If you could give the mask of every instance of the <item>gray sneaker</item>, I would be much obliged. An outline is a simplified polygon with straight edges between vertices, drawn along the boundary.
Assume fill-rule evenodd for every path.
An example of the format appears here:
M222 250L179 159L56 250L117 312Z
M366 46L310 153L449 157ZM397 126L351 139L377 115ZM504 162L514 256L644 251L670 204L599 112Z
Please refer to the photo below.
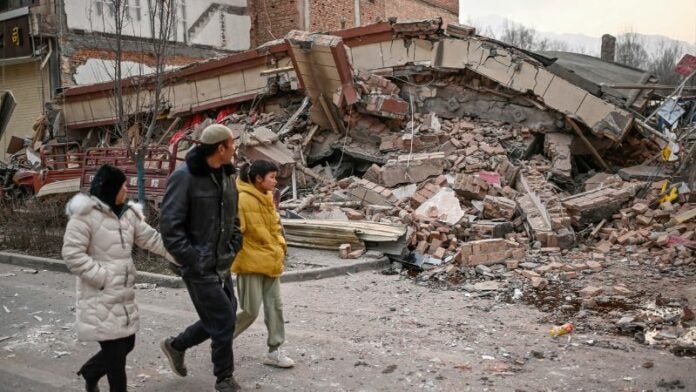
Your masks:
M187 377L187 369L184 363L185 352L179 351L173 348L171 344L174 338L170 337L162 340L160 344L161 349L167 358L170 366L173 372L177 375L181 377Z
M215 383L215 392L234 392L242 390L241 386L237 383L233 377L230 377Z

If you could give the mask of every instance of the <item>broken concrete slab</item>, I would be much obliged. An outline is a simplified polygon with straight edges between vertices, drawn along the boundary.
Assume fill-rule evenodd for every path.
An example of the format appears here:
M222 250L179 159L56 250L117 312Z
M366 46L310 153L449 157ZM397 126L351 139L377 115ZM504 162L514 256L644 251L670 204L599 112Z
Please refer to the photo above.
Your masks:
M554 132L545 134L544 149L546 155L550 157L552 162L551 173L556 179L565 182L572 182L572 162L571 145L574 139L573 135Z
M372 204L388 206L395 204L398 200L391 190L385 188L379 185L363 179L358 179L349 188L349 195L351 200L361 202L367 204Z
M671 178L671 175L665 167L646 165L637 165L620 169L618 173L621 178L626 181L632 180L649 181L653 181Z
M634 189L631 187L618 188L614 187L604 187L571 196L561 200L562 204L570 215L574 226L580 228L592 223L597 223L604 219L608 219L615 213L630 199L634 196Z
M358 101L358 94L353 84L353 76L346 48L341 37L321 34L315 34L303 31L294 30L287 33L286 40L290 48L289 53L294 68L301 85L307 92L313 104L310 113L313 122L325 129L331 129L336 132L343 131L343 123L337 113L337 108L341 108L345 104L352 105ZM333 98L336 91L339 91L337 103Z
M628 112L595 96L546 70L543 66L514 48L506 47L475 37L469 37L462 39L444 39L436 43L432 58L432 66L457 69L467 69L491 79L506 87L522 93L532 92L546 105L565 114L576 116L589 127L592 132L615 141L621 141L633 121L633 116Z
M596 174L584 181L584 191L590 191L594 190L598 188L615 185L619 185L623 182L621 178L617 175L602 172Z
M441 175L444 169L444 153L440 152L436 153L415 154L407 155L401 155L395 160L388 161L386 165L382 167L382 184L388 187L393 187L400 184L417 183L425 180L431 177Z

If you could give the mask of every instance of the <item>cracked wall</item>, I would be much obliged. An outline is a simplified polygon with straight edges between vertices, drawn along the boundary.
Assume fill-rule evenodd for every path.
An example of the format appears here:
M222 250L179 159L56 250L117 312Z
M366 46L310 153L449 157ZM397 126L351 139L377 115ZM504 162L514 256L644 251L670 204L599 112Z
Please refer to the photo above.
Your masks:
M436 43L432 59L433 66L446 68L467 69L489 78L504 86L522 93L533 94L544 104L566 115L577 117L587 125L593 133L603 136L615 141L621 140L632 123L632 116L626 111L595 96L546 70L525 55L505 48L500 45L477 38L467 39L444 39Z

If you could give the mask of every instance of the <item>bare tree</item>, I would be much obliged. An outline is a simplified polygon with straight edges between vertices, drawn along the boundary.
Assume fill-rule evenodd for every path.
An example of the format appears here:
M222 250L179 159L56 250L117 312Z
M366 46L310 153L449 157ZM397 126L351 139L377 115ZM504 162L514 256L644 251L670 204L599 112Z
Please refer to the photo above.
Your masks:
M680 42L672 40L662 40L659 44L655 52L651 58L647 67L650 72L658 78L660 82L664 84L675 85L680 84L682 76L675 72L675 67L683 52L683 48Z
M145 200L144 181L144 166L146 150L157 127L157 121L162 108L163 99L162 95L163 87L163 76L165 69L169 45L172 39L175 39L176 15L177 9L175 0L148 0L149 16L152 34L151 40L152 52L155 61L154 84L154 89L149 107L148 123L145 135L140 139L135 154L138 177L138 195L140 200Z
M113 19L107 18L102 11L102 23L105 28L113 23L113 47L114 61L112 77L114 94L113 99L116 121L114 127L114 134L123 140L129 154L136 162L138 197L141 201L145 200L145 190L144 175L146 154L154 133L157 129L159 114L165 109L163 104L164 74L167 62L169 48L172 40L176 39L175 35L177 6L177 0L147 0L150 39L142 39L139 49L139 62L136 75L125 76L124 71L124 51L123 38L126 33L126 29L132 21L127 0L103 0ZM154 59L154 71L146 74L144 64L145 58L150 56ZM139 35L134 27L133 35Z
M490 25L484 26L479 23L477 23L469 16L465 24L472 27L476 28L476 34L480 35L494 39L498 39L497 35Z
M543 52L544 51L561 51L566 52L570 51L569 45L565 42L559 40L544 38L535 40L534 45L534 50Z
M640 69L645 69L648 64L649 58L647 51L645 49L644 44L640 36L637 33L630 31L618 37L616 49L616 62Z
M506 43L524 50L535 50L535 43L537 39L537 34L535 29L527 27L523 25L506 21L500 40Z
M541 52L546 51L569 51L570 47L567 43L559 40L546 38L541 38L538 32L533 28L527 27L521 24L506 22L500 40L513 46L526 50L537 51Z
M128 7L124 4L123 0L109 0L109 5L113 7L115 36L115 53L114 76L113 80L114 84L114 91L116 115L117 121L115 125L115 130L118 135L122 135L126 134L125 130L128 128L127 119L124 112L122 63L123 61L122 39L123 27L128 15Z

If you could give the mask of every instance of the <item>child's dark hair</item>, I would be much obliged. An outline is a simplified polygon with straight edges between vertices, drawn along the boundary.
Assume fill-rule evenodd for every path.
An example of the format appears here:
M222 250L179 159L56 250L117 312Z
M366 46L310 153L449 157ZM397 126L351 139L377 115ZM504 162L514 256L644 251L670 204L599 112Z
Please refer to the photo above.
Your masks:
M240 169L240 177L242 181L249 183L254 183L257 175L263 178L270 172L278 172L279 170L277 166L273 163L269 161L263 160L256 160L251 163L247 162L242 165Z

